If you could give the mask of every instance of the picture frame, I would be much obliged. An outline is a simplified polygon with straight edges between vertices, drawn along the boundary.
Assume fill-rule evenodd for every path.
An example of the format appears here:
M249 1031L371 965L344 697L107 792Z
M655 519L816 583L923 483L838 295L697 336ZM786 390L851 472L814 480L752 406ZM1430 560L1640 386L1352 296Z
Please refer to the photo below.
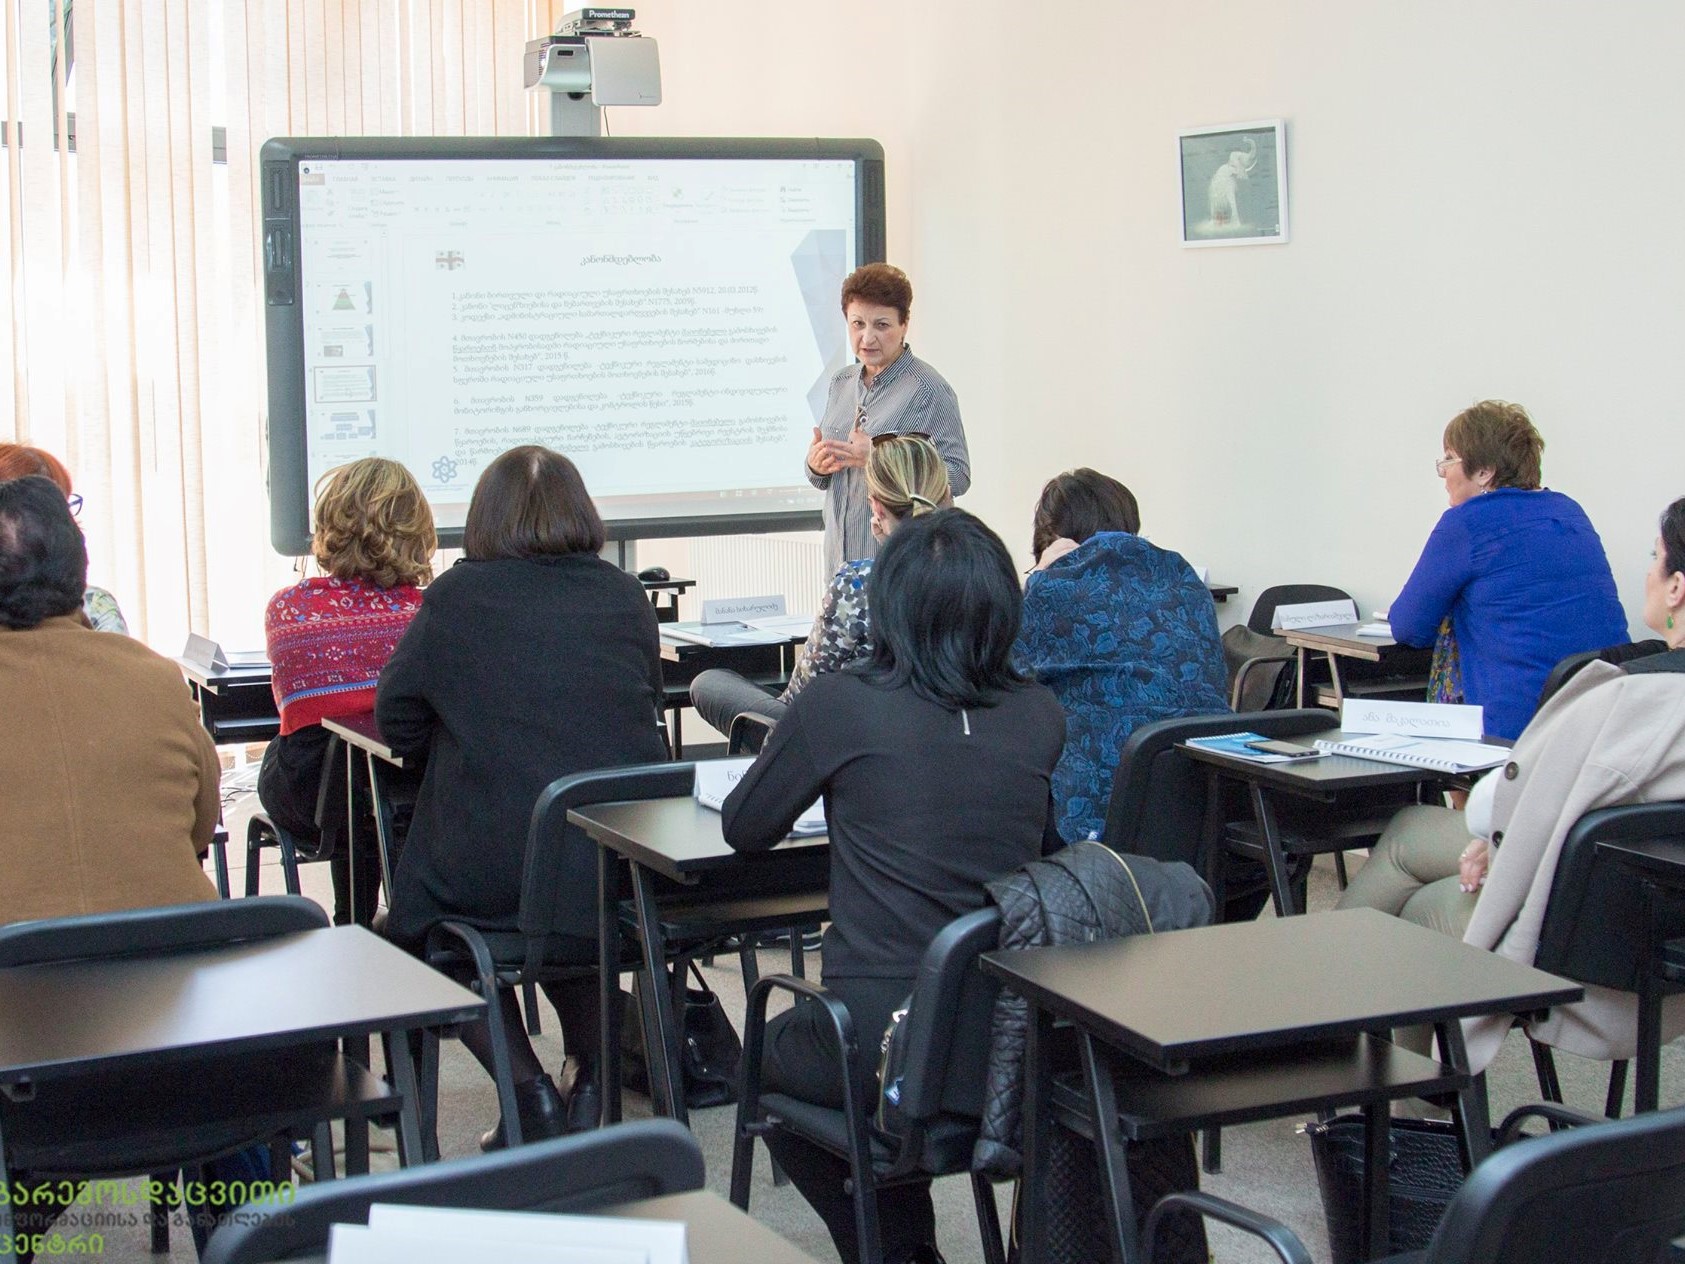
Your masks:
M1178 133L1178 185L1180 192L1182 246L1190 248L1288 243L1289 231L1285 120L1275 119L1188 129Z

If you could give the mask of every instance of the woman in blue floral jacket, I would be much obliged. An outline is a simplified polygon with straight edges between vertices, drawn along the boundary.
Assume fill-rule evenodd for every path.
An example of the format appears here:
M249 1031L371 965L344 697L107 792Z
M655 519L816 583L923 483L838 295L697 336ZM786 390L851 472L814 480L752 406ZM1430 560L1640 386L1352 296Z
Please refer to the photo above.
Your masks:
M1067 842L1101 835L1120 750L1135 727L1160 719L1226 712L1226 671L1211 595L1183 557L1139 537L1140 513L1134 495L1116 480L1084 467L1058 476L1046 484L1035 512L1032 548L1038 564L1027 581L1016 663L1057 695L1067 715L1067 739L1052 782L1059 828Z

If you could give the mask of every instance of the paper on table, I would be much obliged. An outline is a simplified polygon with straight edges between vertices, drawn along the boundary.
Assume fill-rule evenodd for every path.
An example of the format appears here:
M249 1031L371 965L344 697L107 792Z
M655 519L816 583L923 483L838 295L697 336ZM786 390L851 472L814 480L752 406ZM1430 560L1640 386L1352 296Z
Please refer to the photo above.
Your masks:
M1375 638L1392 638L1392 633L1389 622L1383 620L1361 624L1356 628L1355 635L1360 637Z
M712 647L778 644L788 639L787 633L762 630L745 623L733 621L716 623L680 622L661 624L660 629L662 634L694 643Z
M695 765L694 794L698 803L707 808L721 810L725 799L755 761L754 756L702 761ZM791 834L796 837L812 836L828 832L822 797L804 811L792 827Z
M1349 733L1387 733L1404 734L1419 737L1477 741L1483 736L1483 710L1481 706L1354 699L1347 698L1343 703L1341 713L1341 729Z
M1345 755L1454 774L1476 771L1505 763L1509 757L1509 748L1474 742L1412 737L1398 734L1377 734L1336 742L1317 740L1315 746L1328 754Z
M811 629L814 620L812 615L784 615L745 619L743 622L750 628L770 632L779 632L789 636L804 635Z
M464 1259L485 1258L481 1238L442 1225L425 1229L377 1229L371 1226L335 1224L330 1233L328 1264L455 1264ZM497 1240L493 1257L501 1264L652 1264L649 1252L636 1247L580 1246L544 1239L529 1241Z
M1187 745L1260 764L1271 763L1302 762L1307 756L1297 757L1264 752L1249 748L1249 743L1268 740L1263 735L1249 731L1187 739Z
M478 1251L471 1254L501 1257L503 1243L526 1243L633 1251L642 1264L689 1264L684 1222L633 1218L445 1208L429 1206L377 1204L370 1207L369 1222L370 1229L434 1236L443 1233L476 1241L498 1243L498 1251Z

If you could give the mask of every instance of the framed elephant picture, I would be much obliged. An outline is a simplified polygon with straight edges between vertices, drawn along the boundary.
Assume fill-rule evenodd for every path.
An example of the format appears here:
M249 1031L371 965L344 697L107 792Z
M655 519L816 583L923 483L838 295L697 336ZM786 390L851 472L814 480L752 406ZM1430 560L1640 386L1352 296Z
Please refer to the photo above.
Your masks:
M1289 229L1284 120L1279 119L1192 129L1178 133L1182 244L1187 247L1275 244L1289 241Z

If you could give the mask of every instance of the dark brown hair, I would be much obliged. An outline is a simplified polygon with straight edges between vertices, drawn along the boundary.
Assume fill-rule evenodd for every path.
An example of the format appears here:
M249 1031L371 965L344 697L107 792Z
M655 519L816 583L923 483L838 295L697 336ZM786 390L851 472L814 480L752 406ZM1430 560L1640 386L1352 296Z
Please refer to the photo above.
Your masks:
M1493 470L1492 487L1508 487L1535 490L1541 486L1541 459L1544 442L1525 409L1520 405L1500 400L1484 400L1456 415L1445 427L1442 445L1461 458L1464 475L1472 481L1481 469Z
M1660 517L1659 532L1663 544L1664 564L1667 574L1685 573L1685 498L1680 498L1671 503Z
M1136 499L1129 489L1118 481L1089 468L1083 467L1058 475L1045 485L1034 513L1031 551L1037 561L1052 540L1064 537L1081 544L1097 533L1121 531L1136 534L1140 528L1140 515Z
M850 303L856 301L897 309L901 325L906 324L909 318L913 294L911 284L904 272L888 263L869 263L858 268L845 279L841 293L841 308L845 313Z
M604 546L607 532L574 463L561 454L541 446L529 445L508 450L490 463L477 482L467 514L463 543L465 557L477 560L538 557L577 553L598 553Z

